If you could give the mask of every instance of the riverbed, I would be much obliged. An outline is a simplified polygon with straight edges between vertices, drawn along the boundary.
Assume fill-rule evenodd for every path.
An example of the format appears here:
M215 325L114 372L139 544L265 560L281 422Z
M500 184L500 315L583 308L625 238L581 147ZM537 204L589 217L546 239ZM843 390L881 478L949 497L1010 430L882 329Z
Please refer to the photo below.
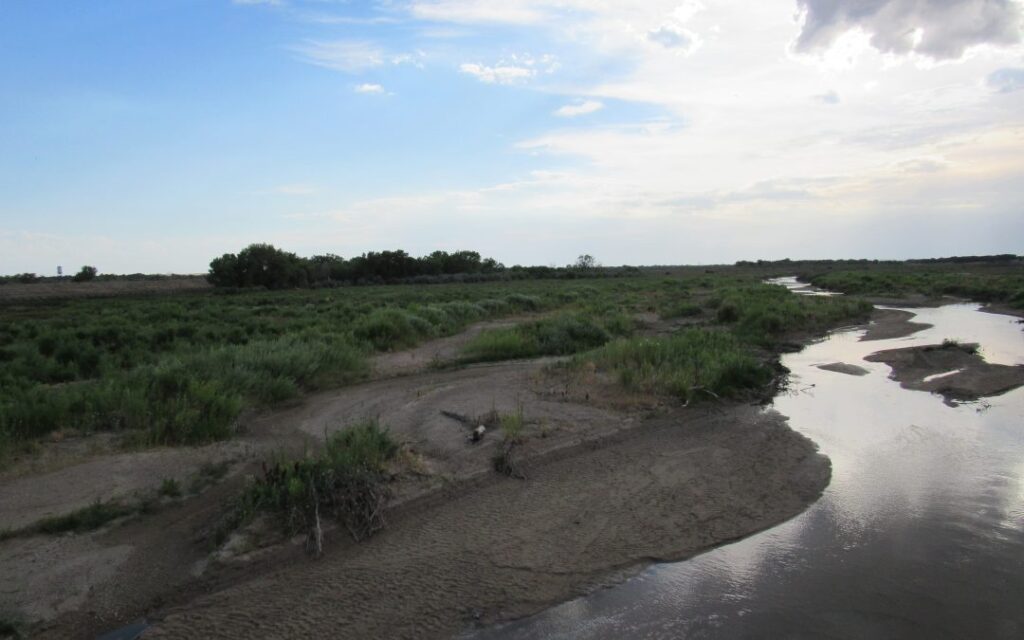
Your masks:
M839 331L797 353L784 356L783 363L791 372L788 390L774 400L773 408L789 418L791 427L814 440L832 462L832 481L819 501L794 519L761 533L682 562L654 566L626 582L559 605L533 617L474 632L472 638L976 638L1024 638L1024 388L974 402L948 404L939 395L905 389L891 379L888 365L863 360L876 351L941 343L947 339L979 344L982 357L994 364L1024 364L1024 335L1016 318L983 312L977 304L952 304L938 307L905 309L930 327L897 339L862 341L864 328ZM818 367L840 361L868 371L863 376ZM797 289L794 278L781 283Z

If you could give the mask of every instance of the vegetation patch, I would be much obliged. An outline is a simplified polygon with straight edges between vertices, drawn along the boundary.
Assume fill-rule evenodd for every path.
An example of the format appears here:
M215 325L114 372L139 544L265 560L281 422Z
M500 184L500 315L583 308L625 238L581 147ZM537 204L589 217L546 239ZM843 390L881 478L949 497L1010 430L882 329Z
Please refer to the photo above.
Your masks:
M626 389L674 396L687 403L711 397L744 398L759 394L774 377L769 368L750 355L749 351L737 337L727 332L705 329L689 329L665 338L633 338L616 340L599 349L576 357L571 366L577 368L590 367L612 374Z
M499 416L502 439L497 453L493 456L492 460L494 467L497 472L512 478L525 479L525 476L519 467L516 454L517 448L523 443L525 422L522 405L515 413Z
M725 288L714 296L717 323L730 326L733 333L747 342L766 348L775 347L785 336L802 333L820 333L845 322L866 320L873 308L871 304L863 300L840 297L796 295L781 286L761 284Z
M465 347L462 358L464 362L496 361L544 356L567 355L599 347L611 340L611 333L593 318L582 314L563 314L550 318L526 323L507 329L499 329L482 332Z
M156 507L152 501L146 500L131 504L114 501L97 501L93 504L69 513L44 519L23 529L6 531L3 537L9 537L38 534L56 535L66 533L84 533L98 529L117 519L150 512Z
M1005 303L1017 309L1024 309L1024 276L1019 269L996 271L992 268L969 270L960 266L948 266L941 267L927 267L890 266L876 269L840 270L809 275L810 282L818 287L849 294L891 297L901 297L911 294L918 294L933 298L945 296L955 296L982 302Z
M245 490L229 518L226 530L221 532L221 536L243 524L260 511L276 516L286 534L306 533L307 549L314 554L321 554L323 541L322 519L330 518L345 526L355 540L361 541L384 527L384 509L391 495L385 466L398 454L399 446L377 422L370 421L346 428L330 435L321 454L294 461L278 461L264 467L262 475Z

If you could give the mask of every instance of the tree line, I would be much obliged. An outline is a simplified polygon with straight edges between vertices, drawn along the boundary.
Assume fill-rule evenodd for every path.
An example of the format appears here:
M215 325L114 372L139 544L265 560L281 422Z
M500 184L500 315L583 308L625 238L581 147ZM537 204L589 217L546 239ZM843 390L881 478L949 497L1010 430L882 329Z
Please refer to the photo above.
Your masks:
M588 276L609 274L597 271L596 262L592 256L581 256L577 263L564 268L548 267L506 267L492 258L483 258L477 251L435 251L426 256L414 257L402 250L374 251L347 259L333 254L326 254L305 258L267 244L251 244L236 254L228 253L214 259L210 264L207 280L217 288L238 288L261 287L271 289L370 284L464 282L505 279L567 277L577 277L585 272Z

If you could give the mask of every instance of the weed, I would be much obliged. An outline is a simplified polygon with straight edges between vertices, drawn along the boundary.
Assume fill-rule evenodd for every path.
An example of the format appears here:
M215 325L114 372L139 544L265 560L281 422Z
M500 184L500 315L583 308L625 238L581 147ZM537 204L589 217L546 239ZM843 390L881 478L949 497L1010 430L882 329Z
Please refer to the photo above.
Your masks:
M623 339L612 342L597 350L577 357L572 364L576 367L592 366L616 375L620 383L628 389L673 395L686 403L710 396L725 397L746 397L764 388L772 378L770 370L748 354L742 342L732 334L721 331L704 329L690 329L665 338L651 339L643 338Z
M179 498L182 494L180 484L175 478L166 478L162 481L158 491L158 495L170 498Z
M515 453L517 448L523 441L523 433L525 422L521 404L515 413L499 416L503 439L499 446L499 450L492 458L493 465L497 472L507 476L519 479L526 479L524 475L518 466Z
M330 516L345 526L357 542L370 536L384 526L384 508L390 496L385 470L385 464L397 455L400 447L378 423L370 421L338 431L330 436L321 455L291 462L279 461L264 467L263 475L246 489L229 518L229 526L235 529L259 511L276 514L288 534L306 532L309 551L318 555L322 549L321 517Z
M30 528L32 532L52 535L67 532L81 533L98 529L116 519L138 513L141 508L137 505L129 505L114 501L105 502L98 500L91 505L64 515L47 518L38 522Z

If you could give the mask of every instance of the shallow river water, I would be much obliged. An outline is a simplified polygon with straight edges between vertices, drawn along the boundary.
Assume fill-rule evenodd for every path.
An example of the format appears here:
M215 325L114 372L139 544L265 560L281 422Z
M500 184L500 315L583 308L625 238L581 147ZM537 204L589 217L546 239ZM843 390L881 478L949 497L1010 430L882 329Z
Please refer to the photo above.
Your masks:
M983 356L992 363L1024 364L1024 334L1015 318L981 312L971 303L908 310L933 327L901 339L861 342L862 330L839 331L782 361L791 371L790 391L776 398L773 408L790 418L790 426L812 438L832 461L833 478L821 498L801 515L772 529L679 563L656 565L624 583L559 605L533 617L477 632L475 638L1024 638L1024 388L974 403L947 406L939 395L899 388L886 364L866 362L862 357L880 350L943 342L947 338L980 343ZM819 369L817 364L852 363L870 371L862 378Z

